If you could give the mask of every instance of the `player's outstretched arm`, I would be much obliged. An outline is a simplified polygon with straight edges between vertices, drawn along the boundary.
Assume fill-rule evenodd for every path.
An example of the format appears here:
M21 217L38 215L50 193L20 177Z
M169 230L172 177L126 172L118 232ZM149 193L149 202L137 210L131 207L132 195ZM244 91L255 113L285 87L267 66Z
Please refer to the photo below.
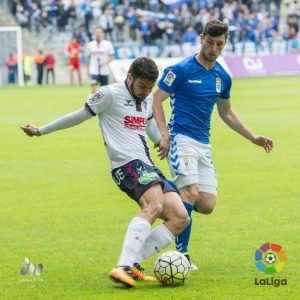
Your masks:
M86 120L92 117L91 113L84 108L86 107L83 107L79 110L63 116L56 120L39 128L34 125L30 124L24 125L26 126L21 126L21 128L27 135L31 137L35 136L39 136L51 133L52 132L72 127L80 124Z
M270 153L272 150L274 145L272 140L269 138L259 135L254 134L249 128L247 128L231 108L231 104L230 100L219 99L217 103L218 112L223 121L231 128L247 139L249 140L256 145L263 147L265 149L266 153Z

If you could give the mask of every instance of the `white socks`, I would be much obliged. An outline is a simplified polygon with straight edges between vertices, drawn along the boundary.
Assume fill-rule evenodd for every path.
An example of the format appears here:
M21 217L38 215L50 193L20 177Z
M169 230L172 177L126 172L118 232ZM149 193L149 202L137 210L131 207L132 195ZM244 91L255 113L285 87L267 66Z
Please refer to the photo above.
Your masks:
M143 260L149 257L170 245L175 238L171 231L163 224L160 225L150 232L151 224L146 219L139 217L133 218L128 227L127 232L125 236L121 253L117 266L131 266L135 263L139 263Z
M163 224L161 224L153 230L151 231L143 245L142 250L142 256L138 263L147 258L160 251L170 245L175 238L175 237L169 229Z
M124 266L126 265L131 266L135 263L141 261L141 250L146 239L150 232L151 224L145 218L138 217L133 218L128 227L127 232L125 236L121 253L117 266Z

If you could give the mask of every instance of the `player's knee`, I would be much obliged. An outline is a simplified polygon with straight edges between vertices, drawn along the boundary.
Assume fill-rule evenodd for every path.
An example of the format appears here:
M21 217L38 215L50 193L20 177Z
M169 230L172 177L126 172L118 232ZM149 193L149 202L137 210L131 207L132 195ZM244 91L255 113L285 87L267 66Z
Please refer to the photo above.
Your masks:
M203 208L201 212L204 214L208 214L207 215L212 213L214 211L214 207L216 206L207 206Z
M194 185L195 186L184 187L180 189L180 195L183 200L187 201L192 204L195 204L197 200L199 197L199 191L198 186Z
M195 206L197 212L204 214L210 214L213 212L216 205L216 197L214 196L212 197L211 197L203 199L200 198L197 202Z

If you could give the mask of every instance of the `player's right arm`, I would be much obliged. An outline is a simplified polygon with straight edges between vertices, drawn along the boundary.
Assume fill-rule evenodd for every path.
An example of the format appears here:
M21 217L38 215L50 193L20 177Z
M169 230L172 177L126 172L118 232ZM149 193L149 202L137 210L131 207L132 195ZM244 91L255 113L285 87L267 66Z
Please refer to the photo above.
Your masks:
M39 128L34 125L30 124L20 127L27 135L31 137L35 136L39 136L51 133L60 130L72 127L78 125L94 116L100 114L106 110L110 105L112 100L112 96L107 86L101 88L89 97L84 106L79 109L79 110L63 116L55 120L54 121Z

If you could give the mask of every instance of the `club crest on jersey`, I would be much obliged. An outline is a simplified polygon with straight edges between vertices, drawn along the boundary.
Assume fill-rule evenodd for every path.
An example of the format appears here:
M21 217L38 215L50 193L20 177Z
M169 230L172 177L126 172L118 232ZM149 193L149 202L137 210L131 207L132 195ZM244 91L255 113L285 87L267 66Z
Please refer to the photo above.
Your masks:
M186 167L187 168L189 164L189 159L186 155L184 158L183 156L183 161Z
M104 94L99 91L95 92L92 96L91 94L91 100L93 103L97 103L102 97L103 99Z
M170 87L173 83L176 77L176 74L171 71L168 71L168 72L165 77L163 81L164 83Z
M222 78L218 77L216 79L216 92L219 93L221 92L221 79Z

